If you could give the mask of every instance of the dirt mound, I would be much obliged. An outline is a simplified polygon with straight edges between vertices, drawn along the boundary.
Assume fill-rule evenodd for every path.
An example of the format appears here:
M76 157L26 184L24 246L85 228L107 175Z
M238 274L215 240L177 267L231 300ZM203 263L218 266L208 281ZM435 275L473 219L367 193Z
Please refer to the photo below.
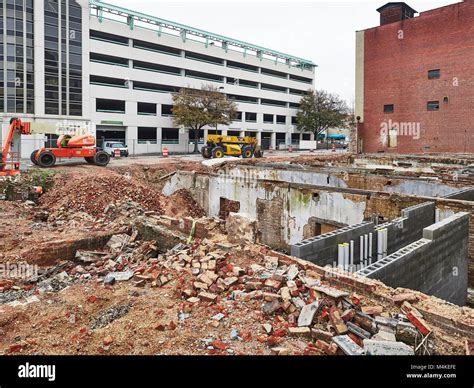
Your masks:
M161 200L162 194L158 191L147 187L137 182L129 176L123 176L118 174L75 176L77 175L64 175L62 174L55 177L55 183L52 189L43 195L40 200L40 205L54 211L55 210L64 209L75 212L84 212L96 217L103 214L105 208L110 204L127 199L135 202L141 205L144 209L154 211L160 214L162 213Z
M202 209L192 197L190 192L185 189L180 189L168 197L164 197L163 206L165 214L170 216L177 217L181 217L186 216L194 218L198 218L206 216L206 212Z

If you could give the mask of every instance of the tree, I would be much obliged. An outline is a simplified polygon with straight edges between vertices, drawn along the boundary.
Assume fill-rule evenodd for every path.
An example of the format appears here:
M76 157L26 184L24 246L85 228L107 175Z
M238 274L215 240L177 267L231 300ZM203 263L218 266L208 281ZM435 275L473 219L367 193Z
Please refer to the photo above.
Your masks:
M218 124L225 125L229 125L236 114L237 110L236 104L232 101L227 99L227 96L211 85L204 85L201 89L181 88L180 91L172 96L173 104L172 112L174 116L173 121L176 126L185 127L194 130L195 135L194 142L195 143L194 152L198 152L199 131L207 125L217 126Z
M314 91L310 90L300 101L300 107L297 116L297 131L310 131L314 133L316 138L321 133L332 127L345 127L349 109L345 101L340 98L336 95L322 90Z

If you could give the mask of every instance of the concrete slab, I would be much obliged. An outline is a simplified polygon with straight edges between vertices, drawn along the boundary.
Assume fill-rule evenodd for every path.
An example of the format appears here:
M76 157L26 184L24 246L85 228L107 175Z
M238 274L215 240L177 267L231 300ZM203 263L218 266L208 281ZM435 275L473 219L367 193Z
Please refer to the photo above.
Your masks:
M373 340L369 339L365 339L363 342L366 355L414 355L414 349L402 342L384 341Z

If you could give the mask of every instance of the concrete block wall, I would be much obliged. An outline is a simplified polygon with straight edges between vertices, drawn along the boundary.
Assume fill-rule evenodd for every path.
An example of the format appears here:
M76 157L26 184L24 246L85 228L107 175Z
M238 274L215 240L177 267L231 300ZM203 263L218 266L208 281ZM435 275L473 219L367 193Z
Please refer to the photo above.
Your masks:
M434 223L435 219L435 203L428 202L409 207L402 210L402 217L375 227L374 223L366 222L351 226L305 240L291 246L291 255L302 258L323 266L331 264L338 259L338 244L343 243L349 243L352 239L354 242L354 264L360 264L360 242L359 237L369 233L373 233L372 244L372 261L377 260L377 229L388 229L387 253L390 254L407 245L421 238L425 227Z
M435 223L435 202L427 202L406 208L401 211L401 217L394 220L387 224L386 227L388 230L388 247L387 252L390 254L421 238L422 238L424 228Z
M420 291L427 294L435 296L459 305L465 305L467 297L468 275L468 249L469 227L469 213L460 212L437 223L424 228L422 238L414 242L379 261L357 272L358 275L379 280L388 286L408 288Z
M474 187L468 187L470 188L465 188L461 190L459 190L453 193L445 195L443 198L461 200L470 201L474 201Z
M366 234L374 232L374 222L362 222L362 223L345 227L334 231L310 238L302 241L295 244L291 245L291 255L297 257L310 261L320 266L331 265L338 259L338 244L349 242L350 240L354 240L354 251L359 252L360 246L359 241L359 237Z

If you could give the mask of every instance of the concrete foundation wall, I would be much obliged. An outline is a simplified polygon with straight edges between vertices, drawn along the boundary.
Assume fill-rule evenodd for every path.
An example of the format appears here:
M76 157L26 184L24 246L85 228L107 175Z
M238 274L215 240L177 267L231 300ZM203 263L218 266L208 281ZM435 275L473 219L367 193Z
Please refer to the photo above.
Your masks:
M399 250L374 264L359 271L359 275L379 280L391 287L400 287L414 289L446 300L459 305L465 305L467 296L468 276L468 249L469 213L461 212L428 227L423 230L423 238Z
M388 192L434 197L445 196L459 191L459 188L442 181L415 177L401 177L396 174L388 176L371 174L367 171L336 167L332 168L321 168L317 170L307 170L295 165L283 166L277 163L269 163L256 166L238 166L234 167L230 170L222 170L221 173L230 173L235 177L239 179L254 179L275 181L302 184L343 188L366 189L373 189L382 190ZM470 189L463 186L462 189Z
M443 198L453 199L470 201L474 201L474 187L469 187L471 188L466 188L447 195L443 196Z
M287 183L275 183L271 185L263 181L244 179L231 179L222 175L202 175L184 172L178 172L166 183L162 194L169 195L182 188L190 190L197 202L212 217L219 217L221 198L240 202L240 207L239 211L245 213L251 218L256 219L258 228L261 232L261 242L275 248L286 248L290 245L303 240L304 228L312 217L346 225L354 225L363 221L366 206L364 196L357 196L345 195L339 192L319 191L315 194L310 190L305 190ZM268 233L262 233L264 228L270 228Z

